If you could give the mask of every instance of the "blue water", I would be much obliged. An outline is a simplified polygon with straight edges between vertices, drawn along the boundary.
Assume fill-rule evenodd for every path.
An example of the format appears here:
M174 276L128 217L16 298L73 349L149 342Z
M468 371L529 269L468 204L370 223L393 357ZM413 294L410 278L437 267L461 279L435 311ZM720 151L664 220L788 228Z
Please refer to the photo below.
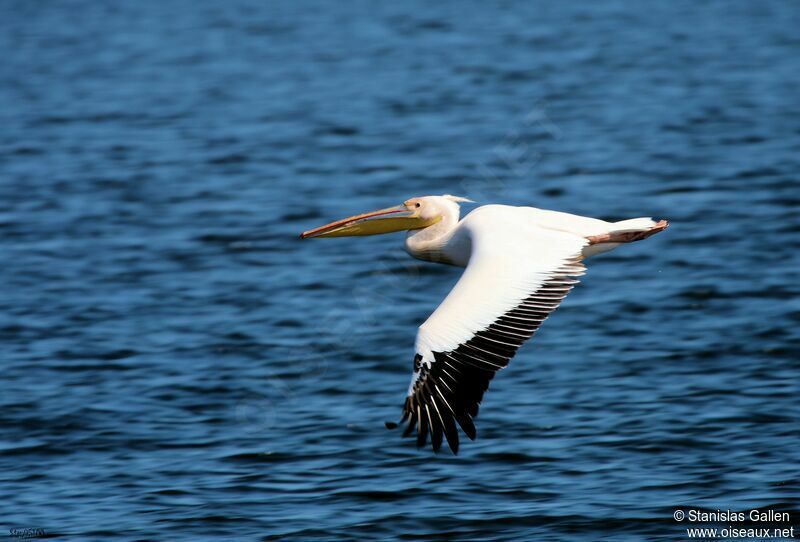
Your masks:
M63 540L686 540L685 526L671 519L675 509L787 510L800 529L800 181L800 5L794 2L447 3L165 2L3 2L0 8L0 292L0 535L28 527ZM399 203L411 196L445 193L613 219L655 215L672 221L668 232L591 261L588 275L492 386L481 407L477 442L463 442L459 456L418 449L382 424L398 418L410 375L415 331L456 281L459 270L410 260L402 251L402 235L299 242L297 233L340 217Z

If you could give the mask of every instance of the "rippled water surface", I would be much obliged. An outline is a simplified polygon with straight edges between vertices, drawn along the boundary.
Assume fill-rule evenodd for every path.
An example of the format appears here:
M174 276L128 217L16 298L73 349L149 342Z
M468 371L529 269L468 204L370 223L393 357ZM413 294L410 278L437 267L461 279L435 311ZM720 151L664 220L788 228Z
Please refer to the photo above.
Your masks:
M675 508L789 510L800 529L800 309L798 275L800 240L800 7L794 2L551 3L425 3L163 2L4 2L0 8L0 340L0 529L43 529L52 537L75 540L308 540L315 539L684 540L684 526L671 519ZM411 196L445 193L616 219L653 215L673 222L668 232L591 261L588 275L491 387L478 418L479 440L463 443L459 457L419 449L382 425L398 418L410 374L416 328L445 296L460 271L408 259L400 235L300 242L298 232L343 216L396 204Z

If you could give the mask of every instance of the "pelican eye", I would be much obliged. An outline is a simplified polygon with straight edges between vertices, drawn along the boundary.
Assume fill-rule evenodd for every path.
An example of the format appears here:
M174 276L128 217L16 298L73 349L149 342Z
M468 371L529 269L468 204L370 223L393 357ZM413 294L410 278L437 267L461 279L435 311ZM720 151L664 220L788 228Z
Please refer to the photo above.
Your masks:
M415 202L415 207L418 208L422 205L418 202L416 204Z

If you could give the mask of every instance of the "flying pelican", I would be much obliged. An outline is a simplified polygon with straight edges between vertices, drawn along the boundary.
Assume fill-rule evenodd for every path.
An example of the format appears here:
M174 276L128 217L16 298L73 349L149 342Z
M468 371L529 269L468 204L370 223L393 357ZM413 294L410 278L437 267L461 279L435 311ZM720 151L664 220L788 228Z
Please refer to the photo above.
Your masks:
M644 239L667 228L668 221L640 218L612 222L543 209L502 205L481 205L460 220L460 203L472 200L449 195L410 198L401 205L346 218L302 233L301 238L356 236L380 234L406 230L405 250L414 258L466 268L458 282L439 306L419 328L416 339L413 372L400 422L409 422L402 436L410 436L416 428L418 448L424 446L430 430L433 451L440 450L443 435L454 454L458 453L459 441L456 421L471 440L476 438L475 418L482 398L496 372L506 367L519 348L558 306L585 270L583 261L586 257L611 250L620 244ZM386 423L391 429L398 424Z

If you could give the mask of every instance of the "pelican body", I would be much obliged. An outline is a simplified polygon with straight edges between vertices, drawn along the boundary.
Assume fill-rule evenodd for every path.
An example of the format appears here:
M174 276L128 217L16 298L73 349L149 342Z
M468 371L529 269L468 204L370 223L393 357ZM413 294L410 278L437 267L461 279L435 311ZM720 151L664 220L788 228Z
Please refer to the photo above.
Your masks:
M557 307L585 271L583 259L611 250L620 244L644 239L665 229L668 222L642 218L613 222L531 207L488 205L478 207L460 220L460 203L471 200L449 195L412 198L397 206L347 218L302 233L301 238L371 235L406 230L405 249L412 257L426 261L464 267L462 276L444 300L418 330L411 378L401 420L408 423L403 436L411 435L416 429L417 445L423 447L430 432L433 451L439 451L444 437L455 455L460 445L456 423L471 440L476 438L475 419L484 394L496 372L506 367L520 346L534 334L541 324Z

